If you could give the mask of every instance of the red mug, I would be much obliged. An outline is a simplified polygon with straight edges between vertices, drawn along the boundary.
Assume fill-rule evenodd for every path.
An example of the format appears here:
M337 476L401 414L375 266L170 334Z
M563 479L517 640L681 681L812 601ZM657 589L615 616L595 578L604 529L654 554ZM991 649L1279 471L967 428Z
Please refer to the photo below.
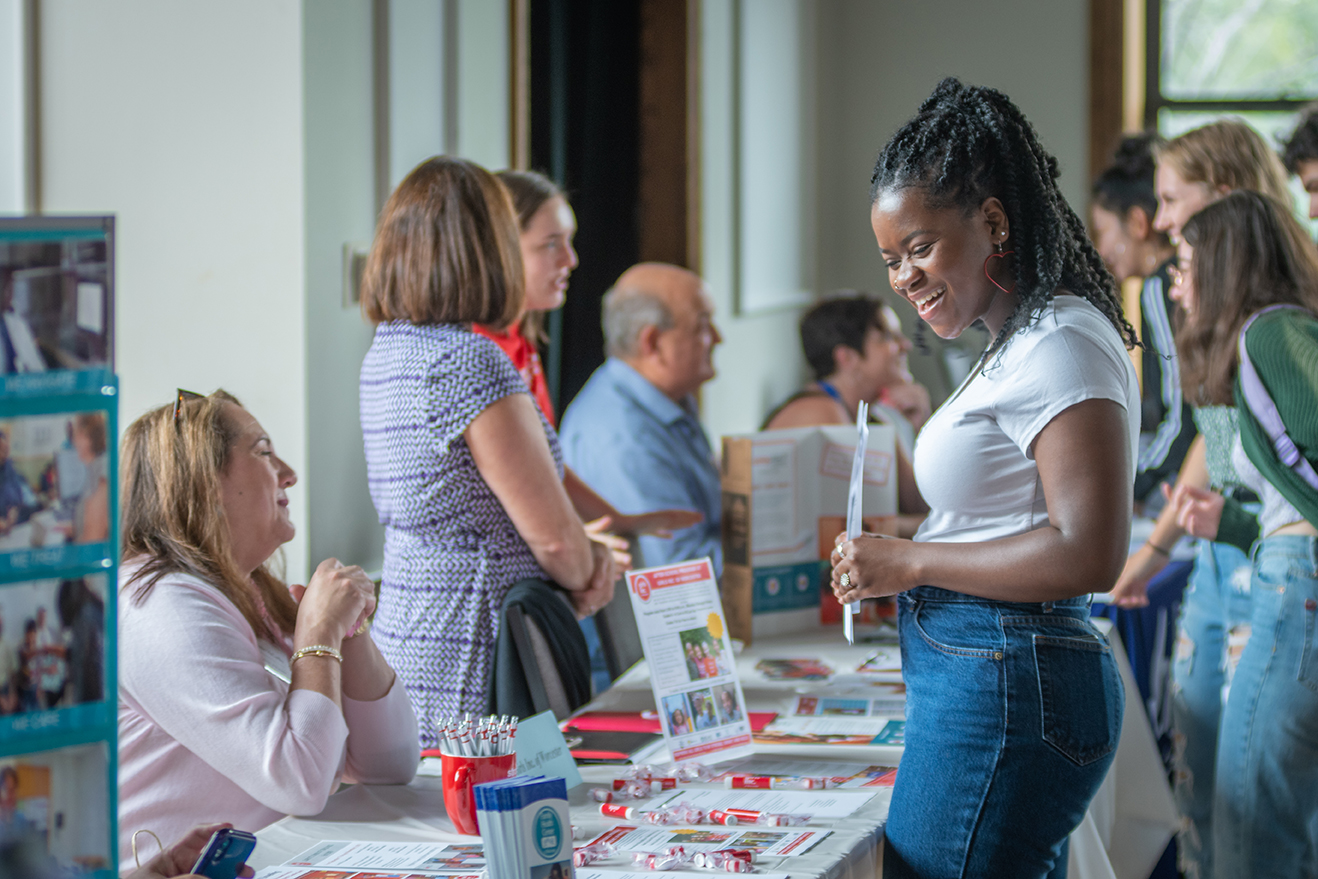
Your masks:
M516 772L516 754L482 757L466 757L442 753L442 785L446 811L459 833L470 835L479 835L475 802L472 786L514 776Z

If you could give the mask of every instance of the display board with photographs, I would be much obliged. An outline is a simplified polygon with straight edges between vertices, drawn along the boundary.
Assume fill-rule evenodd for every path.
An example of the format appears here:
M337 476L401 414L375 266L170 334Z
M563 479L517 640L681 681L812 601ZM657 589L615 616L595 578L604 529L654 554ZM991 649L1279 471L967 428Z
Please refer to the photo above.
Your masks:
M117 577L117 383L113 374L113 219L104 217L0 218L0 856L47 866L52 875L109 879L116 874L116 726L115 597Z

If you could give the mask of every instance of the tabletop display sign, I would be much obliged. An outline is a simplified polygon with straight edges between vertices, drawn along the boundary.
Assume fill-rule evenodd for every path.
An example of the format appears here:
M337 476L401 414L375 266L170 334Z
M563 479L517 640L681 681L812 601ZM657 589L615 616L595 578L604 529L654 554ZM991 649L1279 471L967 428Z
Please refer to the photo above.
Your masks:
M709 558L628 572L628 586L665 738L674 761L694 760L710 763L747 755L752 751L751 729L718 588Z
M109 879L116 873L116 713L117 383L113 373L113 218L104 217L0 217L0 833L36 839L32 848L45 854L52 875Z
M843 623L843 610L829 589L829 557L837 535L847 529L849 497L858 439L856 427L836 425L787 429L723 438L721 465L723 569L722 590L732 636L749 643L755 637L816 630L821 623ZM894 428L870 423L861 469L864 492L858 504L864 530L895 535L897 508L897 473ZM877 622L867 616L868 608L862 609L860 622Z

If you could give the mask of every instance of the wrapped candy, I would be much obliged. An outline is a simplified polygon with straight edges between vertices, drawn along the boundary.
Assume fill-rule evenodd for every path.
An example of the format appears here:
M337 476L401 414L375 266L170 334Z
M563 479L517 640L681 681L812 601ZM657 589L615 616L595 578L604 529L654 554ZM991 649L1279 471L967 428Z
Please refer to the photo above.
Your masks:
M573 861L575 867L584 867L611 857L615 852L615 847L608 843L595 843L574 850Z
M690 858L683 853L672 853L674 848L681 852L681 846L676 846L663 853L648 853L638 852L633 855L633 868L650 871L664 871L676 869L689 862Z
M756 859L755 854L753 850L724 849L698 854L692 859L693 865L707 869L719 869L729 872L748 873L754 871L753 865Z
M706 823L707 813L703 810L686 801L682 801L670 807L679 824L697 825Z
M693 761L677 763L671 775L682 782L709 782L713 780L714 774L706 765Z

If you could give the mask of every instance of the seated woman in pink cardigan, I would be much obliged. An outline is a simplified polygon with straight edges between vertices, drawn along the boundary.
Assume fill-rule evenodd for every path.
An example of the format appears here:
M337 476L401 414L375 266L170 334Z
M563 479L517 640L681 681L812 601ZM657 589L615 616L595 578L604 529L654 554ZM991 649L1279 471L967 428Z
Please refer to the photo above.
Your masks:
M294 535L285 492L297 479L254 417L222 390L206 397L179 392L177 403L147 413L128 428L123 441L123 510L119 616L119 817L121 869L132 868L131 838L137 830L153 830L161 839L177 839L199 822L226 822L253 832L288 814L318 814L341 780L371 783L407 783L420 762L417 723L406 694L365 630L365 619L374 608L374 586L361 570L329 559L319 565L306 587L284 586L266 563Z

